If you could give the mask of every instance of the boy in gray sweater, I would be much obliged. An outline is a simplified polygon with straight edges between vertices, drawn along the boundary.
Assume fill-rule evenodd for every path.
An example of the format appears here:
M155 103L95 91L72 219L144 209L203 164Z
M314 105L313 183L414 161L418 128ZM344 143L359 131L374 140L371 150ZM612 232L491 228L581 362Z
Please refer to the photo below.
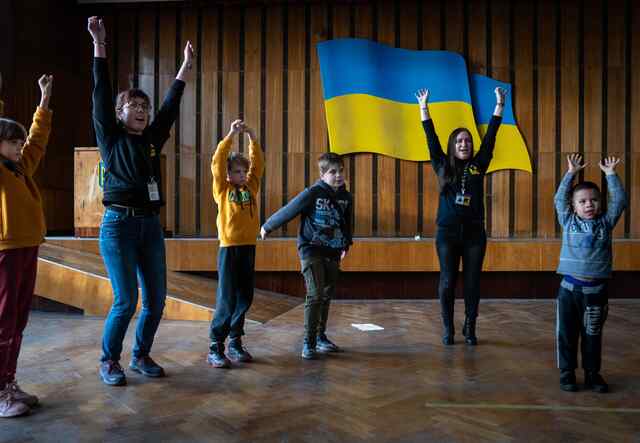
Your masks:
M580 153L567 156L568 169L557 190L554 201L559 223L563 230L561 252L557 272L563 276L557 298L557 323L556 330L558 366L560 370L560 386L562 390L574 392L578 390L574 371L577 366L578 340L582 340L582 365L585 372L584 387L600 393L608 392L608 386L600 374L601 359L602 329L607 316L608 307L607 280L611 277L612 261L612 246L611 233L626 206L626 196L621 183L614 170L621 160L614 157L605 158L599 165L606 177L609 196L606 213L601 213L601 197L599 187L594 183L585 181L571 187L575 174L585 167Z

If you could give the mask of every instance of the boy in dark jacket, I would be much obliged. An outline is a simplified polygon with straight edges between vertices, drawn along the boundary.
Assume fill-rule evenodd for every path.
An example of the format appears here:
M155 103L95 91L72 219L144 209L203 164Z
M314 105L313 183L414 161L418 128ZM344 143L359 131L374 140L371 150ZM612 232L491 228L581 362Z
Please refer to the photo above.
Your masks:
M331 298L334 294L340 269L340 262L345 256L352 242L352 214L353 200L344 183L344 169L342 157L334 153L324 153L318 160L320 172L320 180L302 192L268 219L262 227L260 235L263 239L271 232L300 214L301 222L297 240L297 245L301 263L301 271L304 277L307 291L304 310L305 324L305 335L302 355L303 359L316 359L316 352L339 352L340 348L326 337L326 328Z

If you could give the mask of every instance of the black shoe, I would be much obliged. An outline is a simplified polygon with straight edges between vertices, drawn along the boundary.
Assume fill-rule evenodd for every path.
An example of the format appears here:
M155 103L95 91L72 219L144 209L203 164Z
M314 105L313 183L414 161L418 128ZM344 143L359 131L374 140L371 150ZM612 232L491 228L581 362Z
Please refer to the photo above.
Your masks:
M321 353L333 353L342 352L342 349L340 348L327 337L326 334L320 334L317 338L316 350Z
M145 357L133 358L130 363L129 368L134 371L142 374L148 377L158 378L166 376L165 375L164 369L155 362L152 358L148 356L143 356Z
M570 392L574 392L578 391L578 386L577 386L575 374L573 370L562 370L560 377L560 388L564 391Z
M469 317L465 317L465 321L464 323L462 332L465 338L465 343L469 345L473 346L477 345L477 339L475 331L476 327L476 319L470 319Z
M448 346L454 345L455 343L454 336L450 334L446 334L446 332L444 336L443 334L442 341L443 345Z
M608 385L599 373L594 371L585 371L584 388L592 390L594 392L600 393L604 393L608 392Z
M230 360L225 356L224 351L224 344L222 343L212 342L210 346L210 351L207 357L207 362L212 366L216 368L230 368L231 364Z
M228 356L231 361L236 362L251 362L253 359L250 353L242 346L242 342L240 337L230 339L228 349Z
M308 360L315 360L317 357L316 349L316 345L315 344L305 340L302 351L301 356L303 359Z
M126 377L123 370L118 361L109 360L101 362L99 370L99 374L103 382L108 385L115 386L121 386L126 385Z

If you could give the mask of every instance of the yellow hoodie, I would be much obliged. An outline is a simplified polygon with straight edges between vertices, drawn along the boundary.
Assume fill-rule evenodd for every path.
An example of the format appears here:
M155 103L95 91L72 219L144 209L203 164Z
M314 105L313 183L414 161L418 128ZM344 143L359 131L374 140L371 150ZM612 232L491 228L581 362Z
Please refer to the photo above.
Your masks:
M38 107L34 115L27 140L22 151L22 157L17 164L19 169L22 173L13 172L0 163L0 251L19 248L36 246L42 243L46 233L46 229L41 197L33 175L45 151L51 128L52 111Z
M227 180L227 160L232 143L231 139L227 137L219 143L213 157L211 167L213 179L213 197L218 206L217 227L221 247L248 245L256 245L259 229L259 212L256 206L256 199L264 169L264 155L259 145L253 142L249 143L249 156L250 166L247 176L246 185L237 188Z

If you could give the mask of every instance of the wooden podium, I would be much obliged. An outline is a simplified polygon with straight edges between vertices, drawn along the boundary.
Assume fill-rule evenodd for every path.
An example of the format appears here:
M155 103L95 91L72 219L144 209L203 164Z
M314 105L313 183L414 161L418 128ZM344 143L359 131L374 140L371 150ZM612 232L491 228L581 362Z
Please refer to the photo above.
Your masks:
M104 211L104 207L102 203L104 175L104 167L100 159L100 154L97 147L76 147L74 155L74 229L76 237L98 237L100 225ZM161 154L161 170L163 183L165 183L166 171L166 157ZM166 209L162 207L160 215L162 226L166 228Z

